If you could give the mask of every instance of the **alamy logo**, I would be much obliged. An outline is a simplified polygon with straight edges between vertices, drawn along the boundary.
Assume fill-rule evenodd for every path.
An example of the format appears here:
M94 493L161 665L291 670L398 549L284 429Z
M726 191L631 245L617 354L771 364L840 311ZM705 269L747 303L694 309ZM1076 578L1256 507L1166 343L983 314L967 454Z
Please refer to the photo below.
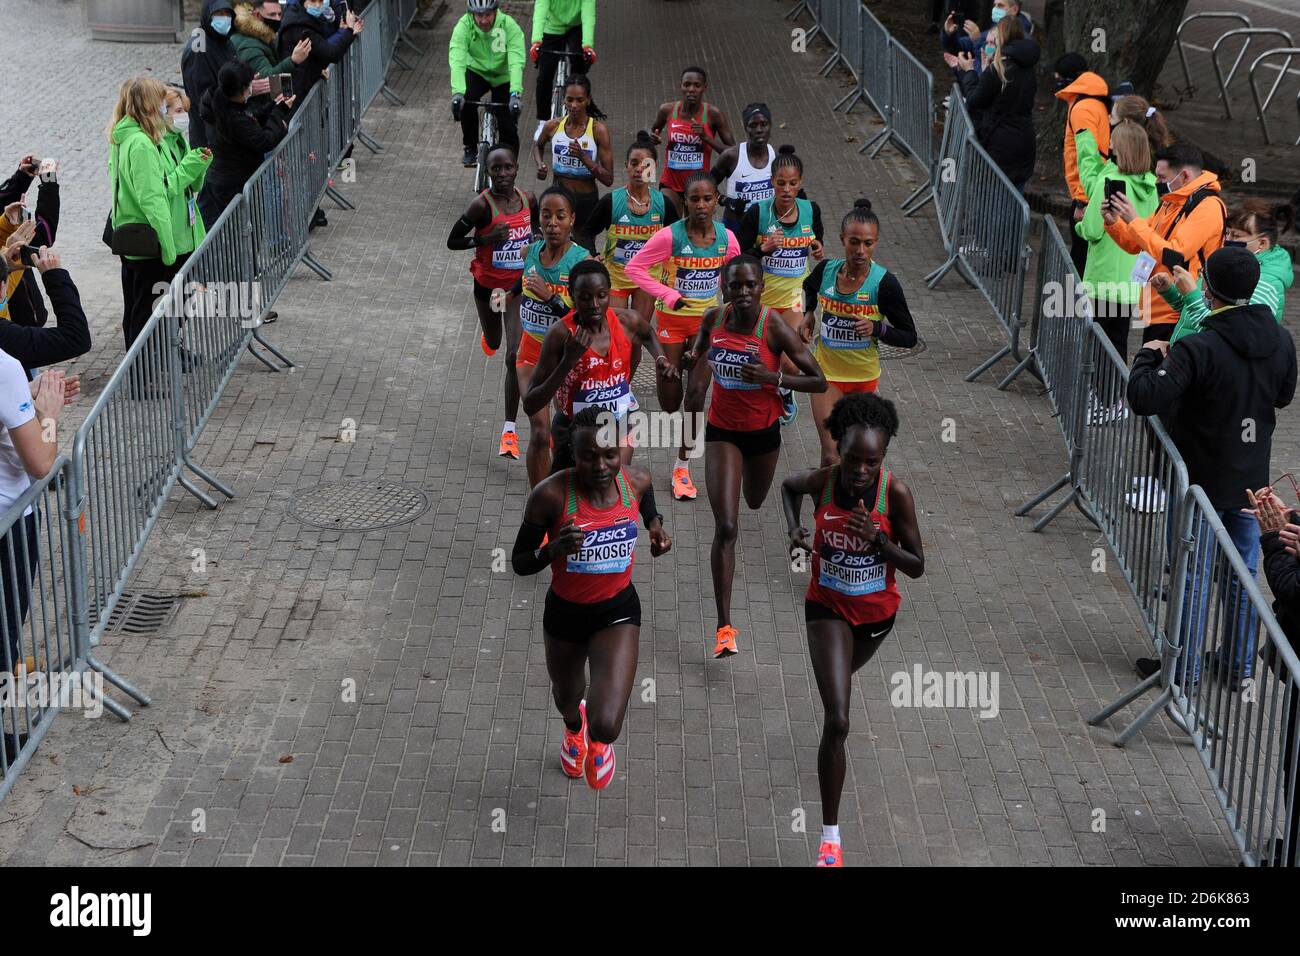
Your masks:
M999 712L999 672L923 671L920 663L914 665L911 673L900 671L891 675L890 682L893 688L890 697L893 707L953 708L960 709L979 707L979 717L987 719L995 718Z
M136 937L147 936L151 933L151 893L95 893L81 894L78 887L74 885L69 893L58 893L51 897L50 924L55 927L130 927Z

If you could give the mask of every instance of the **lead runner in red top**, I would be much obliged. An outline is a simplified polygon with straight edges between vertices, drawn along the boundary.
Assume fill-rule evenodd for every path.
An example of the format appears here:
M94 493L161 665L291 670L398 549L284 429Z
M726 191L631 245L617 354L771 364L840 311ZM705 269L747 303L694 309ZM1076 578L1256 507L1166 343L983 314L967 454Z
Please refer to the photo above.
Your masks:
M708 83L706 70L692 65L681 73L680 100L662 103L651 129L652 140L657 145L667 140L667 149L660 184L664 193L674 204L680 217L685 216L685 183L695 172L708 172L711 168L711 156L736 144L725 114L703 100Z
M893 626L901 598L895 583L895 569L915 579L924 574L924 554L911 490L883 466L890 438L897 435L899 420L893 403L873 393L850 393L836 403L825 425L837 444L839 464L794 475L784 481L781 492L795 570L801 569L806 554L812 554L811 577L805 602L809 652L825 715L818 756L818 772L823 814L823 830L817 866L842 866L838 813L845 775L845 741L848 734L852 675L871 659ZM807 528L800 526L800 504L805 494L815 501L815 531L811 541Z

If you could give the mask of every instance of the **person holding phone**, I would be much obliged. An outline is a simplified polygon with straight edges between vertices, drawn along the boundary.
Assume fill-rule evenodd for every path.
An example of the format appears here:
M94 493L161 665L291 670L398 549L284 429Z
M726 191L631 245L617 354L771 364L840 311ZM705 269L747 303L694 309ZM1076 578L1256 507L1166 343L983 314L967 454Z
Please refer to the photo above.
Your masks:
M903 599L895 582L896 570L916 580L924 574L925 559L912 491L883 465L891 439L897 436L900 420L892 402L870 393L847 395L837 401L825 423L838 449L837 464L793 475L782 483L782 503L788 529L790 557L799 561L811 557L811 573L805 600L807 644L824 714L817 764L823 823L817 867L842 867L838 812L846 771L845 744L850 726L850 710L853 675L871 659L892 630ZM801 526L800 510L804 495L814 502L814 530Z
M759 511L770 489L780 455L782 402L780 389L817 393L827 390L826 378L805 343L774 309L762 304L764 269L754 256L743 254L729 260L723 268L723 283L728 295L727 304L707 310L689 351L682 356L682 366L691 371L685 404L688 413L703 409L710 382L714 384L709 404L704 438L706 486L715 526L710 557L717 615L714 658L736 655L738 632L731 621L731 598L735 569L735 547L739 532L739 501L742 491L748 508ZM781 368L787 359L797 371L787 375Z
M564 723L560 756L562 772L571 779L584 778L591 789L605 789L615 779L616 761L613 744L619 736L636 675L642 607L632 577L639 515L649 533L653 558L669 552L673 544L655 504L650 473L623 463L615 429L607 427L607 410L592 405L577 413L570 428L573 465L546 478L530 491L512 553L512 568L517 575L531 577L550 565L553 576L545 598L542 624L545 659L554 703Z
M294 63L291 93L300 105L312 87L323 78L327 69L341 60L354 41L363 32L364 22L348 10L341 24L335 19L329 0L301 0L284 8L277 39L276 54L282 59L293 60L293 55L303 40L310 40L310 49L305 59ZM261 90L254 88L253 95L260 95Z
M91 350L92 338L77 287L55 251L44 244L36 245L35 226L25 225L10 234L0 250L0 289L11 290L11 285L3 279L20 271L24 277L39 274L54 315L55 323L35 325L19 322L16 309L13 321L0 321L0 350L19 361L30 378L32 369L42 368L80 356ZM27 292L25 285L15 287L19 297L5 303L9 291L0 291L0 308L15 305Z
M27 224L32 225L32 235L27 242L34 247L54 245L61 213L61 192L58 180L58 159L40 159L30 155L23 158L14 174L0 186L0 206L4 206L4 214L0 219L0 243L6 242L14 229ZM50 317L35 275L29 268L10 276L9 299L0 309L0 319L30 327L44 327ZM37 191L34 195L31 188L39 179ZM86 350L90 346L87 332L85 340Z
M1081 278L1091 302L1094 319L1101 325L1123 362L1127 365L1129 332L1140 315L1140 299L1144 290L1131 279L1137 256L1121 248L1106 231L1103 213L1113 208L1113 196L1123 193L1140 215L1148 216L1155 211L1158 201L1147 134L1138 124L1125 120L1109 133L1109 158L1103 159L1091 131L1081 129L1075 137L1078 175L1088 197L1083 218L1074 224L1074 233L1087 243L1086 264Z
M218 85L206 98L200 109L203 120L210 127L208 140L214 144L215 158L199 198L203 221L210 230L225 209L242 190L269 152L287 135L289 118L295 99L283 95L256 108L250 108L254 75L253 68L241 59L223 65L219 73Z

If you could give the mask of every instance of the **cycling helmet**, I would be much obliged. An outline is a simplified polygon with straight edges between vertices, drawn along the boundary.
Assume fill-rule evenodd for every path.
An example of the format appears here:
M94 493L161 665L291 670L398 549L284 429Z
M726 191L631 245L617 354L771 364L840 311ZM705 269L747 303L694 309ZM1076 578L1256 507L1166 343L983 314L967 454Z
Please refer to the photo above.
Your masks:
M468 12L472 14L483 14L492 12L498 9L498 0L467 0Z

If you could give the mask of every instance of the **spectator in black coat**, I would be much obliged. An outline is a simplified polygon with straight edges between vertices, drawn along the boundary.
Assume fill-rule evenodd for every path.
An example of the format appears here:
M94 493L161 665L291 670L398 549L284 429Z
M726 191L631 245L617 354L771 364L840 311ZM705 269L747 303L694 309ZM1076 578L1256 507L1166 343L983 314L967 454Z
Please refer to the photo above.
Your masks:
M229 203L239 194L266 156L287 135L289 111L293 104L293 97L286 99L282 96L252 109L248 106L254 75L253 68L241 60L234 60L223 65L219 73L218 85L209 91L199 109L214 156L198 200L206 228L210 230Z
M1190 484L1200 484L1253 577L1258 569L1260 541L1257 523L1243 510L1249 506L1247 490L1266 486L1270 480L1271 443L1276 423L1276 410L1292 402L1297 384L1297 360L1294 343L1267 305L1249 305L1261 272L1256 257L1243 247L1223 247L1208 257L1202 280L1211 311L1200 333L1181 339L1173 346L1162 340L1147 342L1134 359L1127 390L1131 410L1138 415L1159 415L1186 466ZM1234 680L1252 676L1254 649L1246 605L1242 605L1239 632L1247 637L1240 646L1232 636ZM1159 661L1145 657L1136 666L1145 677L1159 668ZM1201 655L1195 648L1183 656L1196 665L1190 680L1199 679ZM1208 582L1209 574L1199 573L1196 580Z
M305 61L293 67L293 90L298 106L304 101L308 92L323 76L323 72L331 65L340 61L356 36L362 32L363 22L349 11L340 24L327 0L303 0L285 6L277 39L277 55L283 59L291 57L297 44L304 39L311 40L311 52Z
M984 66L977 78L972 55L964 53L959 55L945 54L945 60L953 66L967 106L971 113L978 139L991 158L1022 193L1034 169L1035 157L1035 137L1033 125L1033 109L1036 92L1035 68L1041 56L1041 49L1034 40L1025 36L1020 20L1008 15L990 33L991 41L986 43L981 54Z
M234 0L203 0L199 26L186 44L181 57L181 67L184 89L192 104L200 104L207 92L216 85L218 73L223 64L235 58L235 52L229 40L234 18ZM188 136L191 148L209 146L203 123L191 124ZM255 96L265 93L268 87L255 89Z
M1266 487L1250 496L1254 506L1264 558L1265 576L1275 599L1273 606L1276 618L1293 652L1300 642L1300 513L1286 507L1272 488ZM1297 788L1291 784L1297 735L1300 731L1300 687L1286 664L1278 647L1271 641L1261 651L1261 658L1280 682L1280 710L1281 732L1278 746L1281 756L1281 777L1286 799L1280 815L1290 814L1289 849L1285 849L1284 839L1275 840L1271 858L1261 861L1276 866L1295 867L1300 860L1300 808L1296 799Z
M12 321L0 321L0 350L17 360L22 365L30 380L34 368L41 368L71 359L88 352L91 347L91 337L86 316L82 307L77 288L55 252L42 244L27 272L39 272L54 312L56 323L52 328L25 326ZM0 260L0 277L21 266L17 248L7 248Z
M41 183L35 204L33 221L37 230L29 244L37 246L54 244L60 216L60 194L57 179L59 163L53 159L40 160L33 156L25 156L12 176L0 185L0 204L7 212L14 203L24 202L38 175ZM25 326L44 326L48 320L48 313L34 273L29 269L24 271L22 278L7 304L7 316L12 322Z

